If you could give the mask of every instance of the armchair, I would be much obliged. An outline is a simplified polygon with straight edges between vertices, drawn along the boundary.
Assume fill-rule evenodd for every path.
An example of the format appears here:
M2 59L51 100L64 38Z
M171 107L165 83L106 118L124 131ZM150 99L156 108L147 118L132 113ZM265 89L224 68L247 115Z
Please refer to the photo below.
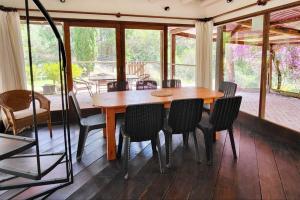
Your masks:
M25 90L13 90L9 91L0 94L0 107L4 113L6 117L7 121L7 126L5 132L6 132L11 128L14 134L15 135L19 133L25 127L33 125L33 119L32 121L33 113L32 108L29 107L32 101L31 91ZM35 99L39 102L40 106L36 108L37 119L37 123L42 123L47 122L50 133L50 137L52 137L51 115L50 112L50 101L44 96L36 92L35 93Z

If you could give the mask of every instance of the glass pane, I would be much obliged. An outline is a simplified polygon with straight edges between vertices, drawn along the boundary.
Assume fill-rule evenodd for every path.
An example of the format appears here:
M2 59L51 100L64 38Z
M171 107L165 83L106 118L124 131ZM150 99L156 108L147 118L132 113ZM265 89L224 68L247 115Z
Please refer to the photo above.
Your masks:
M183 87L188 86L195 86L196 84L195 78L196 72L195 73L196 67L196 33L195 28L187 27L169 27L169 67L168 71L169 73L169 78L174 79L180 79Z
M295 17L296 12L300 13L300 7L295 7L290 9L278 11L271 14L271 18L270 35L269 39L270 43L270 53L269 68L268 72L269 82L267 90L266 109L266 119L275 123L300 132L300 126L299 122L300 116L300 102L299 98L300 88L300 33L299 35L300 27L300 19Z
M243 96L241 110L245 112L253 115L258 116L259 103L260 89L260 79L262 51L262 29L263 31L262 22L263 18L260 16L254 18L239 22L234 22L226 25L226 29L223 34L224 34L224 49L225 53L224 58L224 80L234 82L238 84L237 95Z
M116 36L114 28L103 28L81 27L71 27L71 41L72 63L72 71L74 92L78 93L82 93L84 95L77 95L78 101L80 102L80 106L85 107L91 107L91 98L88 97L95 93L107 92L107 84L108 82L116 80L117 76L116 57Z
M161 56L161 30L150 30L130 29L126 29L125 35L126 63L126 78L130 85L130 89L135 89L135 84L137 80L153 80L157 82L158 86L162 85L161 84L162 71Z
M31 42L32 54L34 83L35 87L35 91L45 95L51 102L51 110L61 110L62 106L61 104L60 93L61 88L59 71L59 64L58 47L57 40L50 26L45 22L31 22L30 28L31 34ZM24 49L25 63L25 67L27 83L27 89L31 89L29 60L27 36L27 30L25 22L21 26L23 45ZM59 31L62 35L62 24L56 24Z

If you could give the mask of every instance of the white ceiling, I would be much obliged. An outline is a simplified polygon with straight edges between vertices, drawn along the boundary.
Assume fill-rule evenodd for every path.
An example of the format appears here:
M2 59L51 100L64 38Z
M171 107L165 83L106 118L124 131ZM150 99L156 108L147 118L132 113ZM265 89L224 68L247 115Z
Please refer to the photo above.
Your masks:
M41 0L41 1L47 9L56 10L85 11L92 12L111 13L115 13L145 15L166 16L192 18L200 18L209 17L241 7L248 5L257 1L258 0L233 0L233 2L229 4L224 0L66 0L66 3L62 3L58 0ZM0 5L20 8L24 8L24 0L0 0ZM271 0L266 7L271 7L296 1L298 0ZM241 15L256 11L265 7L260 6L256 6L245 11L241 11L237 14ZM171 9L166 12L163 8L168 5ZM89 18L92 16L81 16L81 18ZM62 14L55 14L56 16L63 17ZM64 15L67 17L75 17L71 15ZM117 20L125 20L123 17ZM31 3L31 7L34 8L33 3ZM108 19L103 17L100 19Z

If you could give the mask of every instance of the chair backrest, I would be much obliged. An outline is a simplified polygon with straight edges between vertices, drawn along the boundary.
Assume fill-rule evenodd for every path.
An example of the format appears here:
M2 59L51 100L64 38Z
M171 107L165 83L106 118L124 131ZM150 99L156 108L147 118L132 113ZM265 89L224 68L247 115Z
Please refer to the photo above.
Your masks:
M177 79L172 79L168 80L163 80L162 83L162 88L180 88L181 86L181 80Z
M169 116L168 123L169 125L172 129L174 133L179 133L190 132L194 131L197 125L201 120L202 116L203 104L203 100L201 99L186 99L184 100L176 100L172 101Z
M125 130L127 134L131 137L132 141L141 141L154 139L159 131L163 129L164 115L164 109L163 104L145 104L141 105L133 105L129 106L126 108L125 119Z
M107 90L108 92L123 91L129 90L129 86L128 81L115 81L107 83Z
M1 94L0 95L0 107L1 105L9 107L13 109L13 111L17 111L24 110L29 108L32 100L31 95L31 91L25 90L13 90L5 92Z
M224 97L231 97L235 96L237 88L237 84L236 83L223 81L220 85L219 87L219 91L224 93Z
M80 107L78 102L76 96L72 90L71 92L70 90L69 95L71 99L72 105L74 106L76 113L77 117L79 121L80 122L82 118L82 115Z
M136 90L148 90L157 89L157 82L153 80L140 80L136 82Z
M210 123L214 126L215 131L219 131L228 129L232 127L233 123L237 117L238 115L242 99L242 97L240 96L237 96L233 97L221 98L216 101L214 105L213 111L210 115L210 120L209 118Z

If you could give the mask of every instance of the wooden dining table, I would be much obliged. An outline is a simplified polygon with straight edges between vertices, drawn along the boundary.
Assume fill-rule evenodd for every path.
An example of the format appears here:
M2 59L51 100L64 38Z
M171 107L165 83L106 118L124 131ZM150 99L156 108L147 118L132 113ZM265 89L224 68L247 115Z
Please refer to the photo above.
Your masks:
M213 104L215 100L223 96L223 93L205 88L195 87L182 88L167 88L155 90L138 90L113 92L96 94L92 96L93 103L95 107L99 107L106 116L106 129L104 129L104 134L106 135L107 143L107 160L116 160L116 136L115 138L116 113L123 113L126 111L126 107L130 105L144 104L155 103L163 103L165 108L170 108L172 100L185 99L199 98L203 99L205 104ZM159 96L155 96L154 92L158 94ZM164 96L165 93L168 96ZM159 95L160 93L163 95Z

